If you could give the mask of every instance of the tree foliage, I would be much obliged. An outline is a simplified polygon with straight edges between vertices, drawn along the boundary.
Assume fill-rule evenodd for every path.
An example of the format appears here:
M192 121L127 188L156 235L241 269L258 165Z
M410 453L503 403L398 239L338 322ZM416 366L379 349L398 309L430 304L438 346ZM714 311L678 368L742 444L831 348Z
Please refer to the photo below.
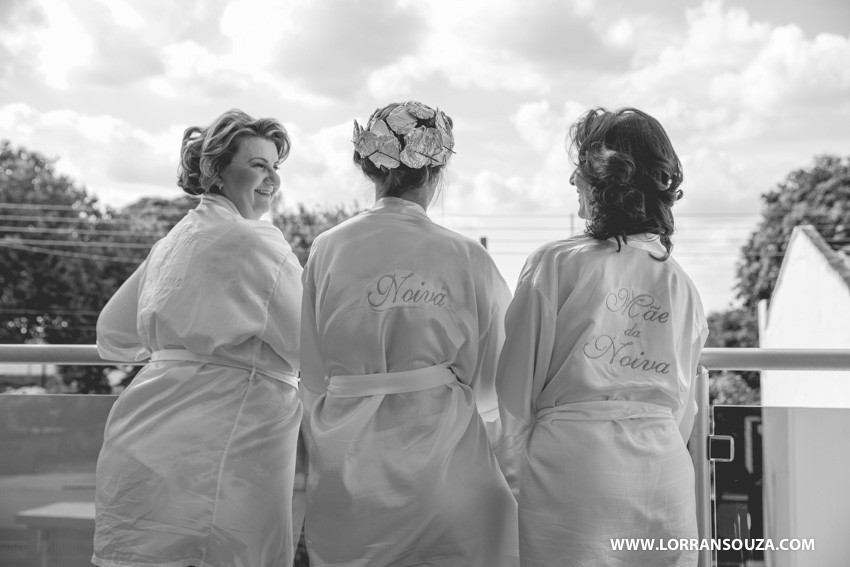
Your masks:
M769 299L774 288L785 250L794 227L804 224L812 224L828 243L839 246L850 244L850 158L824 155L815 158L813 168L794 170L773 190L763 195L762 219L742 250L742 255L737 267L736 294L748 310L755 310L759 300Z
M285 237L290 244L301 265L305 265L313 242L318 235L355 215L358 211L354 208L342 206L326 210L310 210L300 204L296 212L286 212L276 215L273 222L283 231Z
M760 405L760 390L749 385L739 373L723 371L712 377L709 386L709 397L711 405Z
M829 244L840 248L850 246L850 158L825 155L815 157L813 167L794 170L772 190L762 195L762 218L743 248L736 269L736 293L741 306L708 315L710 331L707 346L725 348L746 347L758 347L758 329L757 306L760 299L769 299L774 289L787 244L795 227L804 224L812 224ZM711 393L716 403L754 403L758 398L759 372L725 372L714 375Z
M0 308L4 322L0 329L0 341L7 343L40 342L59 342L74 343L77 337L91 338L96 314L91 304L92 280L102 268L93 250L86 247L73 248L64 247L60 253L50 254L44 252L54 248L53 242L84 239L91 231L96 231L105 214L98 206L97 200L66 177L55 173L52 161L37 153L11 147L6 141L0 145L0 217L3 269L0 274Z
M0 300L0 343L16 343L90 344L94 342L97 316L104 303L144 257L144 247L134 242L135 236L124 229L124 223L118 212L102 205L82 187L55 171L55 160L4 141L0 143ZM63 383L74 391L105 393L111 391L103 368L74 367L66 366L59 369Z
M758 347L758 324L755 312L745 307L737 307L721 312L712 313L708 315L709 336L705 347L713 348L753 348ZM759 386L759 373L755 371L733 373L744 382L745 386L751 389L758 390Z
M68 177L55 172L55 160L36 152L14 147L6 140L0 143L0 343L93 344L96 339L96 323L99 312L118 288L146 257L152 245L166 234L199 200L184 195L175 199L143 198L121 209L108 208ZM345 208L309 211L302 206L295 212L278 214L273 221L281 228L303 266L316 235L355 214ZM106 375L114 367L85 367L63 366L59 370L62 381L70 390L85 393L107 393L111 391Z

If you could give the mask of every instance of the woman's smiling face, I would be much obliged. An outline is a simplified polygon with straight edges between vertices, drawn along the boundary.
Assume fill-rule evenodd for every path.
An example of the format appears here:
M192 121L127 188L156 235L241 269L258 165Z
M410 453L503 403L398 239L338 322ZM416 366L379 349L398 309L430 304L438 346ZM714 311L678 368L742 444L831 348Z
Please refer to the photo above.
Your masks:
M273 197L280 187L280 178L276 171L279 162L278 151L273 141L259 137L247 137L237 141L237 150L230 163L221 171L222 192L237 208L244 218L256 220L269 211Z
M579 201L579 209L578 214L579 218L586 220L591 220L589 201L590 185L581 173L577 167L570 177L570 184L576 187Z

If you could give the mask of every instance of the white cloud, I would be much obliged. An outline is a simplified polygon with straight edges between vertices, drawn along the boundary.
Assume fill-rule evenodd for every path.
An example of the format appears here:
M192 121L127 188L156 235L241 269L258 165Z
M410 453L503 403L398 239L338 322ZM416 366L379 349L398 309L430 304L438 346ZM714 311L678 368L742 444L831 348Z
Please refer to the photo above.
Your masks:
M348 100L362 88L373 71L392 64L417 50L427 31L426 20L419 14L424 8L408 2L388 3L382 0L351 0L344 2L329 0L300 0L286 4L287 8L279 23L285 28L278 43L260 49L273 48L273 57L266 71L322 96Z
M58 157L57 170L69 175L99 197L113 204L124 204L145 195L153 194L177 196L175 181L182 130L182 126L173 126L157 133L152 133L136 128L114 116L82 114L68 109L41 112L25 104L0 105L0 125L16 143L51 157Z
M129 3L123 0L96 0L100 5L108 10L113 21L122 26L129 28L139 29L145 26L145 18Z
M47 84L57 89L66 89L69 85L69 75L84 65L94 52L94 41L68 4L51 0L45 0L41 3L48 24L30 35L30 41L23 42L22 48L38 53L39 70L44 76Z
M214 12L201 14L206 18L214 18L212 24L215 28L203 37L179 39L171 35L161 49L165 70L162 76L153 78L148 85L157 94L170 98L184 98L188 96L209 102L225 98L230 100L248 97L269 96L313 108L326 107L334 101L314 89L308 81L301 81L289 74L280 73L277 67L280 52L303 54L304 49L293 40L293 35L299 28L298 10L310 4L302 0L286 3L272 1L235 0L225 5L220 14ZM220 33L222 40L216 42L214 33Z
M739 8L725 9L721 2L709 1L687 12L687 30L681 41L668 45L649 63L612 82L611 89L624 93L621 98L634 100L636 104L659 109L659 117L679 121L680 128L715 133L725 140L734 134L743 138L756 138L777 120L795 113L811 111L811 99L838 101L850 99L850 38L824 34L808 39L797 26L772 27L768 24L751 20L747 12Z
M443 203L446 212L474 213L478 214L495 213L517 213L534 208L534 202L529 197L528 193L529 189L527 180L519 175L505 176L494 171L482 170L471 176L459 175L450 173L444 188Z
M648 111L664 124L685 166L685 197L678 210L755 212L759 209L760 195L775 185L790 169L804 165L812 154L838 150L840 125L850 128L850 37L823 34L808 38L796 25L778 27L752 19L744 9L725 7L722 2L708 1L686 13L686 27L681 37L673 39L652 58L646 58L632 71L602 84L604 89L615 94L613 101ZM823 116L823 108L829 108L829 118Z
M413 91L413 80L422 76L421 60L414 56L405 56L395 63L372 71L367 78L367 87L371 95L378 100L397 99L408 98Z
M300 6L304 5L304 1L278 2L271 0L234 0L227 4L220 17L220 30L231 44L226 56L227 67L243 69L247 74L263 72L271 63L282 38L296 31L296 23L292 13Z
M532 173L526 189L525 199L530 204L525 206L541 212L553 212L567 214L577 209L575 189L569 184L569 178L574 167L568 156L568 132L571 125L589 107L576 101L569 100L563 103L560 110L553 110L548 100L542 100L521 105L511 119L521 138L535 150L537 158L531 169Z
M169 79L184 79L196 75L208 75L216 72L221 65L220 60L216 55L194 41L189 40L167 46L163 50Z
M604 38L610 43L617 46L622 46L630 44L634 36L635 31L631 21L624 19L619 19L607 29Z
M850 36L804 33L797 25L778 26L753 18L747 10L716 0L674 9L658 0L637 7L586 0L436 0L432 2L359 0L180 0L27 0L0 4L0 127L4 138L61 159L56 166L112 204L119 205L146 195L178 196L174 177L183 127L234 106L286 119L294 141L292 157L282 168L285 205L371 202L371 185L351 162L351 119L391 100L418 98L450 110L456 125L458 155L449 168L442 202L448 213L574 213L576 193L567 181L572 168L565 146L568 127L588 106L638 106L662 120L685 166L685 198L675 209L681 213L712 211L757 212L760 196L795 167L804 167L817 152L846 153L850 114ZM808 30L826 0L813 0Z
M769 25L751 22L747 13L740 9L723 10L721 2L706 2L701 7L686 12L687 29L684 37L665 46L652 61L614 81L615 86L626 91L626 95L652 103L665 100L672 96L691 101L690 106L698 106L705 101L707 80L714 76L737 69L744 62L752 59L758 51L759 46L769 35Z
M429 33L416 52L373 71L369 81L370 92L377 98L410 93L412 85L443 80L460 89L499 90L545 94L549 91L552 78L534 54L545 53L547 58L570 58L575 62L594 55L576 56L576 51L567 48L568 43L580 48L574 34L584 26L581 20L591 2L577 1L573 7L556 2L548 2L537 10L529 10L522 4L509 1L467 0L463 2L440 0L428 4L420 17L428 22ZM545 38L534 31L535 24L555 23Z
M758 51L747 64L718 76L712 81L712 95L719 101L744 104L746 111L761 115L773 115L778 112L811 105L812 100L848 100L850 96L850 37L822 34L810 41L797 26L784 26L772 30L760 46Z
M293 141L293 149L288 160L281 168L284 205L288 207L299 202L312 206L337 204L370 203L374 197L373 188L371 184L352 162L353 148L351 141L353 125L351 121L321 129L315 133L311 133L297 124L287 122L287 128Z
M420 67L446 79L454 86L464 89L507 90L543 94L549 91L548 80L525 61L508 51L493 49L487 45L479 45L460 35L451 35L442 30L429 38Z
M143 29L144 19L126 3L109 3L110 11L103 10L103 0L67 2L56 0L35 0L17 15L18 25L4 32L0 40L0 47L4 47L14 56L7 72L18 75L17 80L35 75L41 78L48 87L68 92L85 85L112 87L118 84L129 84L147 76L160 72L159 51L151 33Z
M510 117L522 140L539 152L545 152L563 154L566 147L569 127L589 107L578 102L570 100L564 102L561 112L556 112L552 110L548 99L521 104L516 113Z
M543 99L542 100L521 105L518 110L510 119L518 131L520 138L536 150L542 152L550 150L556 138L559 129L556 125L558 119L551 110L549 100Z

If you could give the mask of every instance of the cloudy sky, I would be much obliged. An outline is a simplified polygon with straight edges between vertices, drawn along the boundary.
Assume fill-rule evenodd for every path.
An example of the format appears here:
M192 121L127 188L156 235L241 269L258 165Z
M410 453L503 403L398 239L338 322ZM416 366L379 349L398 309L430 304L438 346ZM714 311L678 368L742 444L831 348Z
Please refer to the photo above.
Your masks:
M144 196L178 196L174 181L182 131L189 125L205 125L226 109L238 107L256 116L276 116L287 126L295 146L282 170L285 207L371 204L370 188L351 163L352 119L365 120L377 106L413 98L445 110L455 121L456 152L441 194L430 210L433 219L471 237L487 236L489 248L511 287L526 256L539 245L581 229L564 143L568 126L585 108L635 106L655 115L666 127L684 164L686 197L677 204L676 257L692 275L710 312L733 303L733 274L739 248L757 221L761 196L795 168L809 166L817 153L850 154L850 3L845 0L676 0L434 0L429 2L361 0L1 0L0 4L0 137L58 158L60 168L108 204L120 206Z

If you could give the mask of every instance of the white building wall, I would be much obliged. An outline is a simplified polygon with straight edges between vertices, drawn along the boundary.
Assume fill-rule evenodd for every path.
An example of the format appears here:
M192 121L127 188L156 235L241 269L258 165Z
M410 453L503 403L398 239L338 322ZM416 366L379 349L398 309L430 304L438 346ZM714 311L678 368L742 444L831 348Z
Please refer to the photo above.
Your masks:
M814 540L814 551L774 551L766 554L767 567L815 567L848 565L847 548L847 535L850 531L850 478L847 471L850 466L850 451L847 446L846 431L850 430L850 409L802 408L767 407L762 412L764 486L763 491L765 536L778 545L783 538Z
M814 243L802 231L797 230L789 244L780 277L769 305L768 315L760 345L765 348L850 348L850 287L835 270ZM762 406L815 407L850 408L850 371L833 372L817 371L764 371L761 380Z
M782 538L815 539L815 551L775 551L766 554L766 566L771 567L813 567L847 565L847 535L850 531L850 448L846 434L850 429L850 371L833 372L815 371L766 371L762 373L761 388L763 409L764 519L765 536L777 542ZM767 348L850 348L850 286L833 267L824 253L805 231L796 229L787 248L780 276L768 309L767 320L762 322L761 346Z

